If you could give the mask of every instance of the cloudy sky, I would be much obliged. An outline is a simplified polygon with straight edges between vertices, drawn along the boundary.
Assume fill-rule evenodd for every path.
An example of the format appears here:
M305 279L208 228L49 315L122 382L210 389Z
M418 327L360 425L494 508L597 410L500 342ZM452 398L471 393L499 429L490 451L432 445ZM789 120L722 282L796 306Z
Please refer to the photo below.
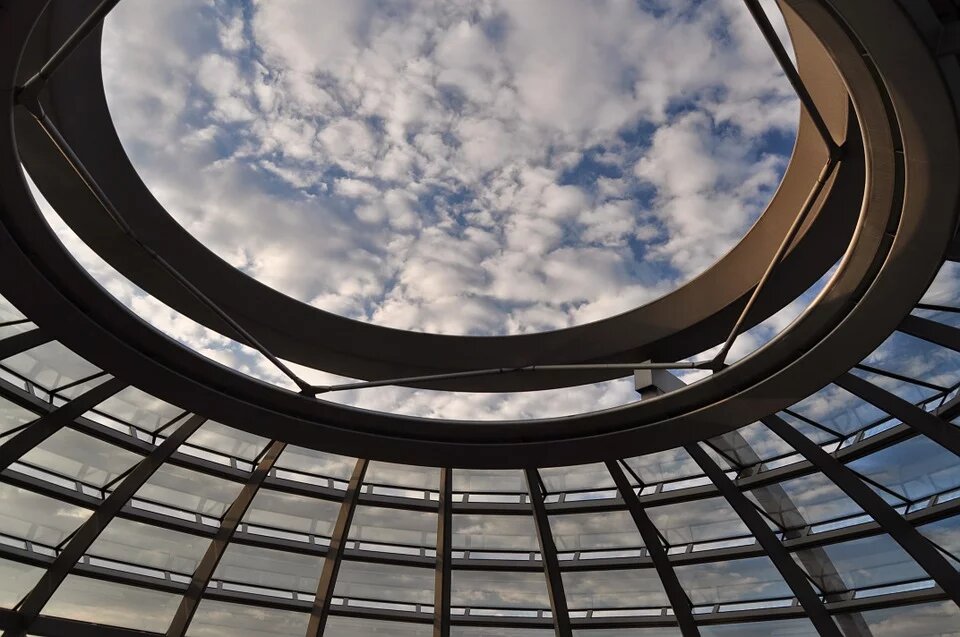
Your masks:
M798 112L796 100L741 0L169 0L126 0L105 20L103 66L108 101L120 138L147 185L175 218L219 256L256 278L295 298L352 318L405 329L454 334L512 334L561 328L613 315L660 296L707 268L736 242L756 219L779 183L793 144ZM567 390L511 395L473 395L390 388L336 395L335 400L377 409L456 418L532 417L587 411L636 400L629 380ZM136 289L88 253L83 260L106 286L141 316L196 350L246 373L280 383L286 380L250 350L201 327ZM749 351L796 315L799 305L738 342L733 356ZM336 376L295 368L314 383L336 382Z

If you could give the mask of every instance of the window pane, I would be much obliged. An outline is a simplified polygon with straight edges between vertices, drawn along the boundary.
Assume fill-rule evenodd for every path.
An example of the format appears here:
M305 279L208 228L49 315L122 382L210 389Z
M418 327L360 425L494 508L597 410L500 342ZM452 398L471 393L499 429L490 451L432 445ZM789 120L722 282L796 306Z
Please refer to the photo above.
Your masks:
M712 625L700 626L701 637L817 637L817 632L809 620L802 619L786 620L759 622L744 624Z
M173 617L180 601L180 596L162 592L74 575L69 575L56 591L43 610L43 614L81 621L158 632L165 631Z
M458 514L452 516L452 545L454 549L487 551L538 551L539 547L533 515L464 515Z
M874 637L901 637L909 635L911 637L955 637L960 635L960 611L956 605L948 601L907 606L863 612L862 615Z
M341 503L265 489L260 489L256 495L244 518L245 523L287 531L329 537L339 512Z
M519 470L490 470L456 469L453 475L453 490L457 492L480 493L518 493L527 494L527 489L524 474Z
M387 544L435 548L436 544L437 517L436 513L421 512L370 506L358 506L349 531L349 539Z
M222 637L227 634L233 637L301 637L305 634L309 617L308 613L301 613L228 603L205 599L199 604L187 632L187 637Z
M453 607L497 608L549 609L549 601L546 589L546 583L543 573L529 572L506 572L460 571L454 570L451 576L451 602Z
M3 365L37 385L48 390L52 390L99 373L101 370L56 341L52 341L3 360Z
M955 559L954 567L960 568L960 547L960 516L954 516L949 518L921 526L918 530L925 536L938 546L952 555Z
M252 434L211 421L207 421L187 440L188 444L217 452L224 455L240 458L250 461L254 461L269 442L266 438Z
M369 563L344 560L341 565L333 595L357 599L404 603L432 605L434 600L434 586L435 574L434 569Z
M749 535L749 531L728 503L723 498L710 498L706 499L646 509L648 515L670 545L681 545L693 542L701 542Z
M440 469L431 467L420 467L375 461L371 461L368 466L365 476L365 482L371 484L436 491L439 489Z
M88 552L94 556L172 572L191 576L211 541L206 538L115 517L101 533Z
M563 572L562 577L565 591L570 609L650 608L668 606L669 603L656 570L652 568L645 569L609 570L586 572Z
M924 436L918 436L886 448L865 457L849 463L849 467L866 477L909 500L917 500L960 487L960 464L952 453Z
M819 558L810 551L804 551L803 560L793 555L818 586L825 592L841 592L846 590L897 583L926 578L926 574L898 544L888 536L881 535L825 546L819 549L827 559Z
M787 529L801 528L808 524L812 525L828 520L833 520L862 513L862 509L845 494L823 474L813 474L751 491L749 495L776 521Z
M30 411L15 404L4 398L0 397L0 436L4 433L36 419L37 415Z
M325 637L367 637L371 635L386 637L432 637L433 629L431 624L421 624L384 621L361 618L355 618L336 616L330 616L324 633Z
M702 475L702 470L682 447L637 457L625 459L625 462L630 468L646 484L653 484Z
M9 609L15 606L33 587L39 580L45 571L40 568L5 559L0 559L0 607Z
M17 487L4 483L0 483L0 533L16 538L27 540L49 546L56 546L84 522L91 512L87 509L75 506Z
M920 302L927 304L960 307L960 263L946 260Z
M561 493L570 491L611 489L616 487L613 480L606 468L602 463L589 464L565 467L555 467L543 468L539 470L540 476L549 493Z
M324 561L322 557L242 545L234 543L228 546L214 574L214 579L288 591L297 591L311 594L315 593Z
M638 548L643 546L643 541L631 516L625 511L604 512L561 515L550 516L549 521L558 551L588 551L593 550Z
M792 406L790 410L823 426L844 435L855 432L887 416L880 409L839 387L834 385L829 385ZM799 421L785 414L784 418L796 425ZM797 426L806 434L808 432Z
M171 405L140 390L133 387L128 387L98 405L95 410L118 420L149 431L154 431L182 414L184 410Z
M683 637L678 628L632 628L630 629L591 629L573 630L574 637ZM700 630L703 636L703 626Z
M288 446L278 459L276 466L279 468L348 481L356 465L356 459L348 457L323 452L296 446Z
M864 364L907 377L946 387L950 387L960 379L960 355L945 347L899 332L894 332L869 356L863 360ZM870 380L893 391L893 387L885 385L879 378Z
M164 464L157 470L137 493L136 497L141 498L169 506L210 516L220 518L236 497L243 485L238 482L229 481L170 464Z
M675 567L676 575L694 605L712 604L763 599L789 598L794 595L770 560L765 557L753 558L723 562L679 566Z
M22 459L28 464L98 487L103 487L125 472L144 457L68 428L60 430L25 455Z
M511 628L499 627L495 628L464 626L451 626L451 637L555 637L555 633L553 629L541 629ZM574 635L580 637L581 633L574 631Z

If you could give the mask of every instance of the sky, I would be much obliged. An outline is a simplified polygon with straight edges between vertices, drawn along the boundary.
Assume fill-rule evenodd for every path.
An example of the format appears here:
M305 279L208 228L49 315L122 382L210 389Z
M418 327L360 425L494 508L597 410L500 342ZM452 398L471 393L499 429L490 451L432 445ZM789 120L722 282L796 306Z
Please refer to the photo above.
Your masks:
M792 149L798 117L797 101L741 0L446 0L169 0L126 0L106 18L103 39L103 72L108 104L123 146L148 187L175 219L218 255L250 275L299 300L354 319L417 331L476 335L513 334L561 328L615 315L658 297L706 269L742 237L776 190ZM575 388L514 394L477 394L389 388L326 395L330 400L378 410L442 418L491 419L560 416L638 401L629 378ZM61 237L100 282L138 315L187 346L243 373L288 387L291 383L257 353L184 317L133 285L86 248L46 206L47 215ZM814 291L738 340L730 358L735 360L765 342L797 316ZM309 382L327 384L349 379L290 365ZM769 2L768 12L783 33L782 20Z

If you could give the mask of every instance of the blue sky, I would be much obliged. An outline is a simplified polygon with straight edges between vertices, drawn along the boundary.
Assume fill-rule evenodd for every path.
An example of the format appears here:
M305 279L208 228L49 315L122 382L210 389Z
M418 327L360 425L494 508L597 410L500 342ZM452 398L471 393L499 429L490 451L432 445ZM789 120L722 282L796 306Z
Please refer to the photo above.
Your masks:
M613 315L652 300L706 269L743 236L777 188L792 147L798 113L796 99L740 0L269 0L124 0L104 23L103 66L108 102L121 140L148 187L180 223L229 263L294 298L352 318L405 329L455 334L508 334L557 329ZM392 388L337 398L373 408L452 417L526 417L606 407L636 399L627 380L571 390L511 396L468 396ZM123 282L105 264L90 262L89 267L140 315L200 352L257 377L283 381L246 348L204 329ZM769 336L744 337L734 354L746 352ZM320 383L333 380L330 375L300 369Z

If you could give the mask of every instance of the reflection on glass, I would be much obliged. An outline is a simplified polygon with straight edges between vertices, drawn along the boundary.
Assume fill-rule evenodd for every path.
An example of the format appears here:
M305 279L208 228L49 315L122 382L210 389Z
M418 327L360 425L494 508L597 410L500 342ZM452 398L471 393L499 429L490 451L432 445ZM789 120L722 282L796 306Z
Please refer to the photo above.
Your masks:
M326 537L330 536L340 508L340 503L262 488L257 493L246 513L243 522L249 524L292 532Z
M3 360L2 365L46 390L53 390L97 374L101 370L56 341L51 341Z
M880 535L821 547L823 558L812 558L806 554L794 557L823 592L836 592L897 583L926 578L926 574L900 546L888 536Z
M99 404L94 410L112 418L148 431L155 431L183 413L183 410L150 395L134 387L128 387Z
M344 560L341 564L333 595L356 599L415 604L432 604L434 600L434 584L435 576L434 569L371 563Z
M147 631L162 632L166 630L180 602L179 595L73 575L69 575L58 588L43 610L43 614L75 620Z
M452 547L456 550L497 551L524 551L533 552L539 550L535 524L532 515L480 515L454 514L452 518Z
M725 603L767 599L790 598L793 594L767 556L722 562L677 566L675 568L676 575L694 605Z
M367 637L372 635L383 637L432 637L433 629L431 624L405 623L336 616L332 616L328 619L324 635L339 637Z
M549 609L549 600L547 595L545 578L542 572L506 572L453 570L451 581L451 602L454 607L494 608L511 609Z
M909 635L911 637L957 637L960 633L960 611L955 604L947 601L877 610L861 613L869 628L873 637L901 637Z
M200 603L186 633L187 637L222 637L226 635L233 637L301 637L305 634L309 617L308 613L302 613L237 604L204 599Z
M436 548L437 513L403 510L361 505L357 507L349 532L350 539L368 542L406 546Z
M23 461L31 465L98 487L102 487L111 482L141 460L142 456L115 446L68 428L63 428L23 456Z
M214 574L214 579L285 591L297 591L311 594L315 592L324 561L322 557L262 548L232 543L227 548Z
M210 541L206 538L120 518L114 518L102 532L88 551L90 555L185 575L191 575L205 552Z
M0 482L0 533L16 538L27 540L49 546L56 546L84 522L91 513L88 509L75 506L24 489Z
M277 469L284 469L331 478L348 481L356 464L356 459L306 448L291 445L286 448L277 460L276 465Z
M670 546L750 535L746 526L725 499L717 497L650 508L646 510L650 518L666 540Z
M43 574L44 570L40 568L5 559L0 559L0 608L13 608L35 585Z
M36 419L36 414L9 401L4 398L0 397L0 435Z
M565 591L570 609L657 608L670 605L656 570L652 568L641 569L564 572L562 576Z
M583 551L621 549L635 549L643 546L643 540L630 514L625 511L613 511L558 515L553 515L548 518L557 549L561 551Z
M211 421L207 421L187 440L187 444L214 451L224 455L240 458L253 462L270 441L265 438Z
M137 492L136 497L176 508L194 512L213 517L220 518L236 497L243 485L239 483L218 478L168 463L161 466Z
M861 475L879 484L909 501L916 501L933 495L960 487L960 466L955 455L924 436L917 436L849 463L849 467Z

